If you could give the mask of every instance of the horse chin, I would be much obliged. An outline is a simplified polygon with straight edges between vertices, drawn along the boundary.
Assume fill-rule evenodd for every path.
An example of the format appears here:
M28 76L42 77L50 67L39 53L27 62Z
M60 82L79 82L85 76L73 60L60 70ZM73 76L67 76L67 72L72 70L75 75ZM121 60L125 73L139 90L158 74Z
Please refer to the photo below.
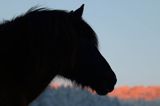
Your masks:
M114 90L114 87L110 88L102 88L104 89L100 88L95 89L96 93L99 95L106 95Z
M108 91L98 91L97 89L96 93L99 95L107 95L108 93Z
M105 90L96 90L96 93L99 95L106 95L113 90L109 90L107 89Z
M88 84L84 83L86 84L80 83L76 81L77 86L78 85L84 89L86 89L90 92L95 93L99 95L106 95L114 90L114 86L107 87L101 86L102 87L95 85L97 86Z
M95 93L99 95L106 95L110 92L114 90L112 89L102 89L104 90L100 89L95 89L89 86L81 86L82 88L87 90L92 93Z

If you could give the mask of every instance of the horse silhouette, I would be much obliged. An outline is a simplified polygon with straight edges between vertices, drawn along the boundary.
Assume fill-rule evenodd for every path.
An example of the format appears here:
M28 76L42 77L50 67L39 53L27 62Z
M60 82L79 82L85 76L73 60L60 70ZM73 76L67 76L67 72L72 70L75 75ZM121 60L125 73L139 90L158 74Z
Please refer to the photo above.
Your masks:
M103 95L113 90L117 79L114 73L111 68L107 62L101 54L98 49L98 41L95 33L91 27L84 21L82 17L84 5L74 11L54 10L43 8L31 8L28 12L9 21L6 21L0 24L0 53L1 51L0 60L0 106L26 106L34 100L47 86L50 82L56 75L60 75L70 79L74 81L83 86L89 86L97 91L98 94Z

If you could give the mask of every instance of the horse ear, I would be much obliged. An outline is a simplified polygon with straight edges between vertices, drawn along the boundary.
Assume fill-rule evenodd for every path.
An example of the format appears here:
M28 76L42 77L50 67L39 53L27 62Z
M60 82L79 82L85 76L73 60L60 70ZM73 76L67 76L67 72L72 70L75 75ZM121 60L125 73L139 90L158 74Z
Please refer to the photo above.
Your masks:
M82 6L76 10L74 11L69 12L75 17L81 18L83 13L84 8L84 4L82 4Z

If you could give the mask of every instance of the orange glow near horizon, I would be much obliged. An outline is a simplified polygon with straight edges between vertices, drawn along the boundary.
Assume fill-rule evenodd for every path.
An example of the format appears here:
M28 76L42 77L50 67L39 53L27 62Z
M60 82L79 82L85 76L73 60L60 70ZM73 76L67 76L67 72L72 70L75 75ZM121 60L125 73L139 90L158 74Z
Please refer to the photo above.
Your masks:
M146 100L151 100L160 99L160 86L135 86L131 87L127 86L123 86L115 88L115 90L113 92L109 93L109 96L114 97L116 97L120 99L127 100L139 100L141 99Z

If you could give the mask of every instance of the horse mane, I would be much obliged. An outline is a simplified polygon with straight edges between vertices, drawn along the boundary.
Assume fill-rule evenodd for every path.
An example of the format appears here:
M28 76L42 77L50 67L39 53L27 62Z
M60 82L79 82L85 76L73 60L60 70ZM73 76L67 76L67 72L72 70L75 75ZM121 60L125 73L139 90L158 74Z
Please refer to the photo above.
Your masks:
M19 24L20 20L22 20L21 22L25 23L26 19L25 21L26 18L31 16L33 19L34 17L38 20L42 20L50 22L52 22L53 19L49 19L50 16L53 15L57 17L59 16L59 18L54 18L54 23L53 23L56 30L58 30L58 25L63 25L65 24L69 26L66 28L64 28L65 29L66 29L71 32L70 36L74 37L78 36L81 37L87 38L87 40L91 41L97 48L98 46L98 39L96 33L94 31L86 21L81 18L77 19L71 16L72 11L68 12L70 11L62 10L53 10L49 8L35 6L31 8L30 8L26 13L16 17L9 21L10 20L6 20L1 23L1 27L2 25L6 25L10 23L11 24ZM70 23L78 25L77 26L76 31L74 32L74 30L69 30L70 29L74 29L73 25L70 25L72 24ZM43 18L43 13L44 14L48 15L48 20L44 18L45 16ZM77 29L80 33L79 35L75 35L75 34L72 36L73 33L75 33L76 33ZM85 32L80 31L81 28L83 28ZM62 21L63 19L65 23L62 22L58 23L56 22ZM32 19L30 18L29 20L31 21ZM59 36L63 36L62 34ZM63 28L61 28L62 31L63 29ZM30 27L32 28L31 25ZM55 33L54 36L56 35ZM39 18L38 16L39 14ZM42 16L40 16L41 14ZM54 29L53 27L52 29ZM37 28L38 30L38 27Z

